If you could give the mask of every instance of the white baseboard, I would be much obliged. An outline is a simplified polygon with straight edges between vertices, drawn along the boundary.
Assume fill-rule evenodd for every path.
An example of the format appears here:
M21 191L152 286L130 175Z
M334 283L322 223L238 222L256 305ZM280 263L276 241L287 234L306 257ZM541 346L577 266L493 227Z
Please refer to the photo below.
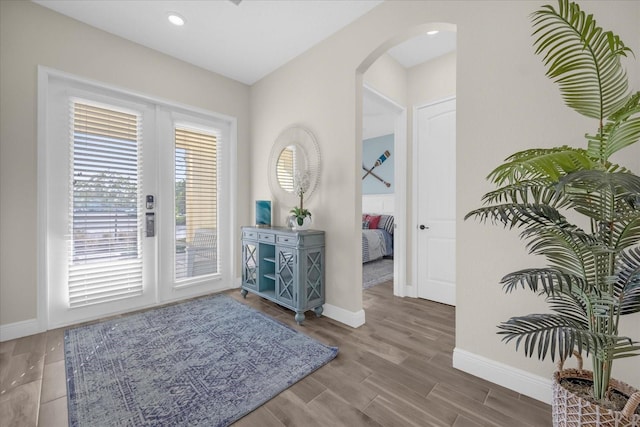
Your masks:
M1 342L36 334L44 331L37 319L31 319L29 320L22 321L4 325L0 325L0 342Z
M528 372L478 355L461 349L455 348L453 354L453 367L460 370L484 379L540 401L551 404L552 396L552 380Z
M0 325L0 342L2 342L27 336L47 331L45 327L41 326L37 319L29 319L31 320L22 321L4 325ZM218 292L235 288L240 288L241 284L241 278L234 279L231 287L217 287L214 289L209 289L200 294L194 294L193 297L201 295L206 295L214 292ZM158 303L159 305L169 302L179 301L185 297L181 297L176 299L168 299ZM69 325L62 325L58 326L54 325L50 327L52 328L65 326Z
M330 304L325 303L323 307L323 315L325 316L354 328L357 328L365 323L365 313L362 309L356 312L352 312Z
M6 325L0 325L0 342L6 341L31 335L46 331L41 326L37 319L31 319ZM323 315L354 328L357 328L365 323L365 313L363 309L356 312L352 312L330 304L324 304Z

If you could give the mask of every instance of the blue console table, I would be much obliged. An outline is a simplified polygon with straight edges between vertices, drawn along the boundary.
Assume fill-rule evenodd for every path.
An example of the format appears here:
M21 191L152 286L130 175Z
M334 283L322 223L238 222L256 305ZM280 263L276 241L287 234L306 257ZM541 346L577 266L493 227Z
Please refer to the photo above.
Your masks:
M284 227L242 227L242 281L241 292L244 298L250 292L275 302L294 311L296 323L301 324L305 318L305 311L313 310L318 317L322 314L325 300L324 265L324 232L316 230L295 231Z

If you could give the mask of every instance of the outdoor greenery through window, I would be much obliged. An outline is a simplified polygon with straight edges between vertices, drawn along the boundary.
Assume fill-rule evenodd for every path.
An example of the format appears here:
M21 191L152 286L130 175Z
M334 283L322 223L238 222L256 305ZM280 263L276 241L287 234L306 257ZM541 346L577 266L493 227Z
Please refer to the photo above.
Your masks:
M218 272L217 241L217 149L218 137L215 132L179 126L175 127L175 242L176 246L175 267L176 280L194 277Z
M141 131L139 118L137 114L76 101L72 103L72 130L71 147L73 168L70 201L71 234L68 285L70 307L86 305L134 296L142 293L142 269L140 231L141 223L139 213L140 202L138 188L141 181L140 148Z

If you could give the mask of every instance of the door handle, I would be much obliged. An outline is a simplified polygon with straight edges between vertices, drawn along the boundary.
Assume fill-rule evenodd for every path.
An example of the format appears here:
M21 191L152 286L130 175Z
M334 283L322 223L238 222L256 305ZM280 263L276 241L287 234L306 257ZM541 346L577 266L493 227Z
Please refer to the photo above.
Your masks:
M146 237L154 237L155 235L155 213L153 212L146 212Z
M430 228L422 224L419 226L420 230L423 230L428 229Z

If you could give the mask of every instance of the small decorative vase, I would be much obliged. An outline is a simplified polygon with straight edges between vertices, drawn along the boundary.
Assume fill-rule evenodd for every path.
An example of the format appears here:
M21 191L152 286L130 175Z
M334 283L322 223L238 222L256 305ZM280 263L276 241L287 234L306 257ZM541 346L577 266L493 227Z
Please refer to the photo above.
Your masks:
M296 217L292 217L292 229L297 231L306 230L310 228L312 223L312 218L308 216L304 218L302 225L298 224Z

